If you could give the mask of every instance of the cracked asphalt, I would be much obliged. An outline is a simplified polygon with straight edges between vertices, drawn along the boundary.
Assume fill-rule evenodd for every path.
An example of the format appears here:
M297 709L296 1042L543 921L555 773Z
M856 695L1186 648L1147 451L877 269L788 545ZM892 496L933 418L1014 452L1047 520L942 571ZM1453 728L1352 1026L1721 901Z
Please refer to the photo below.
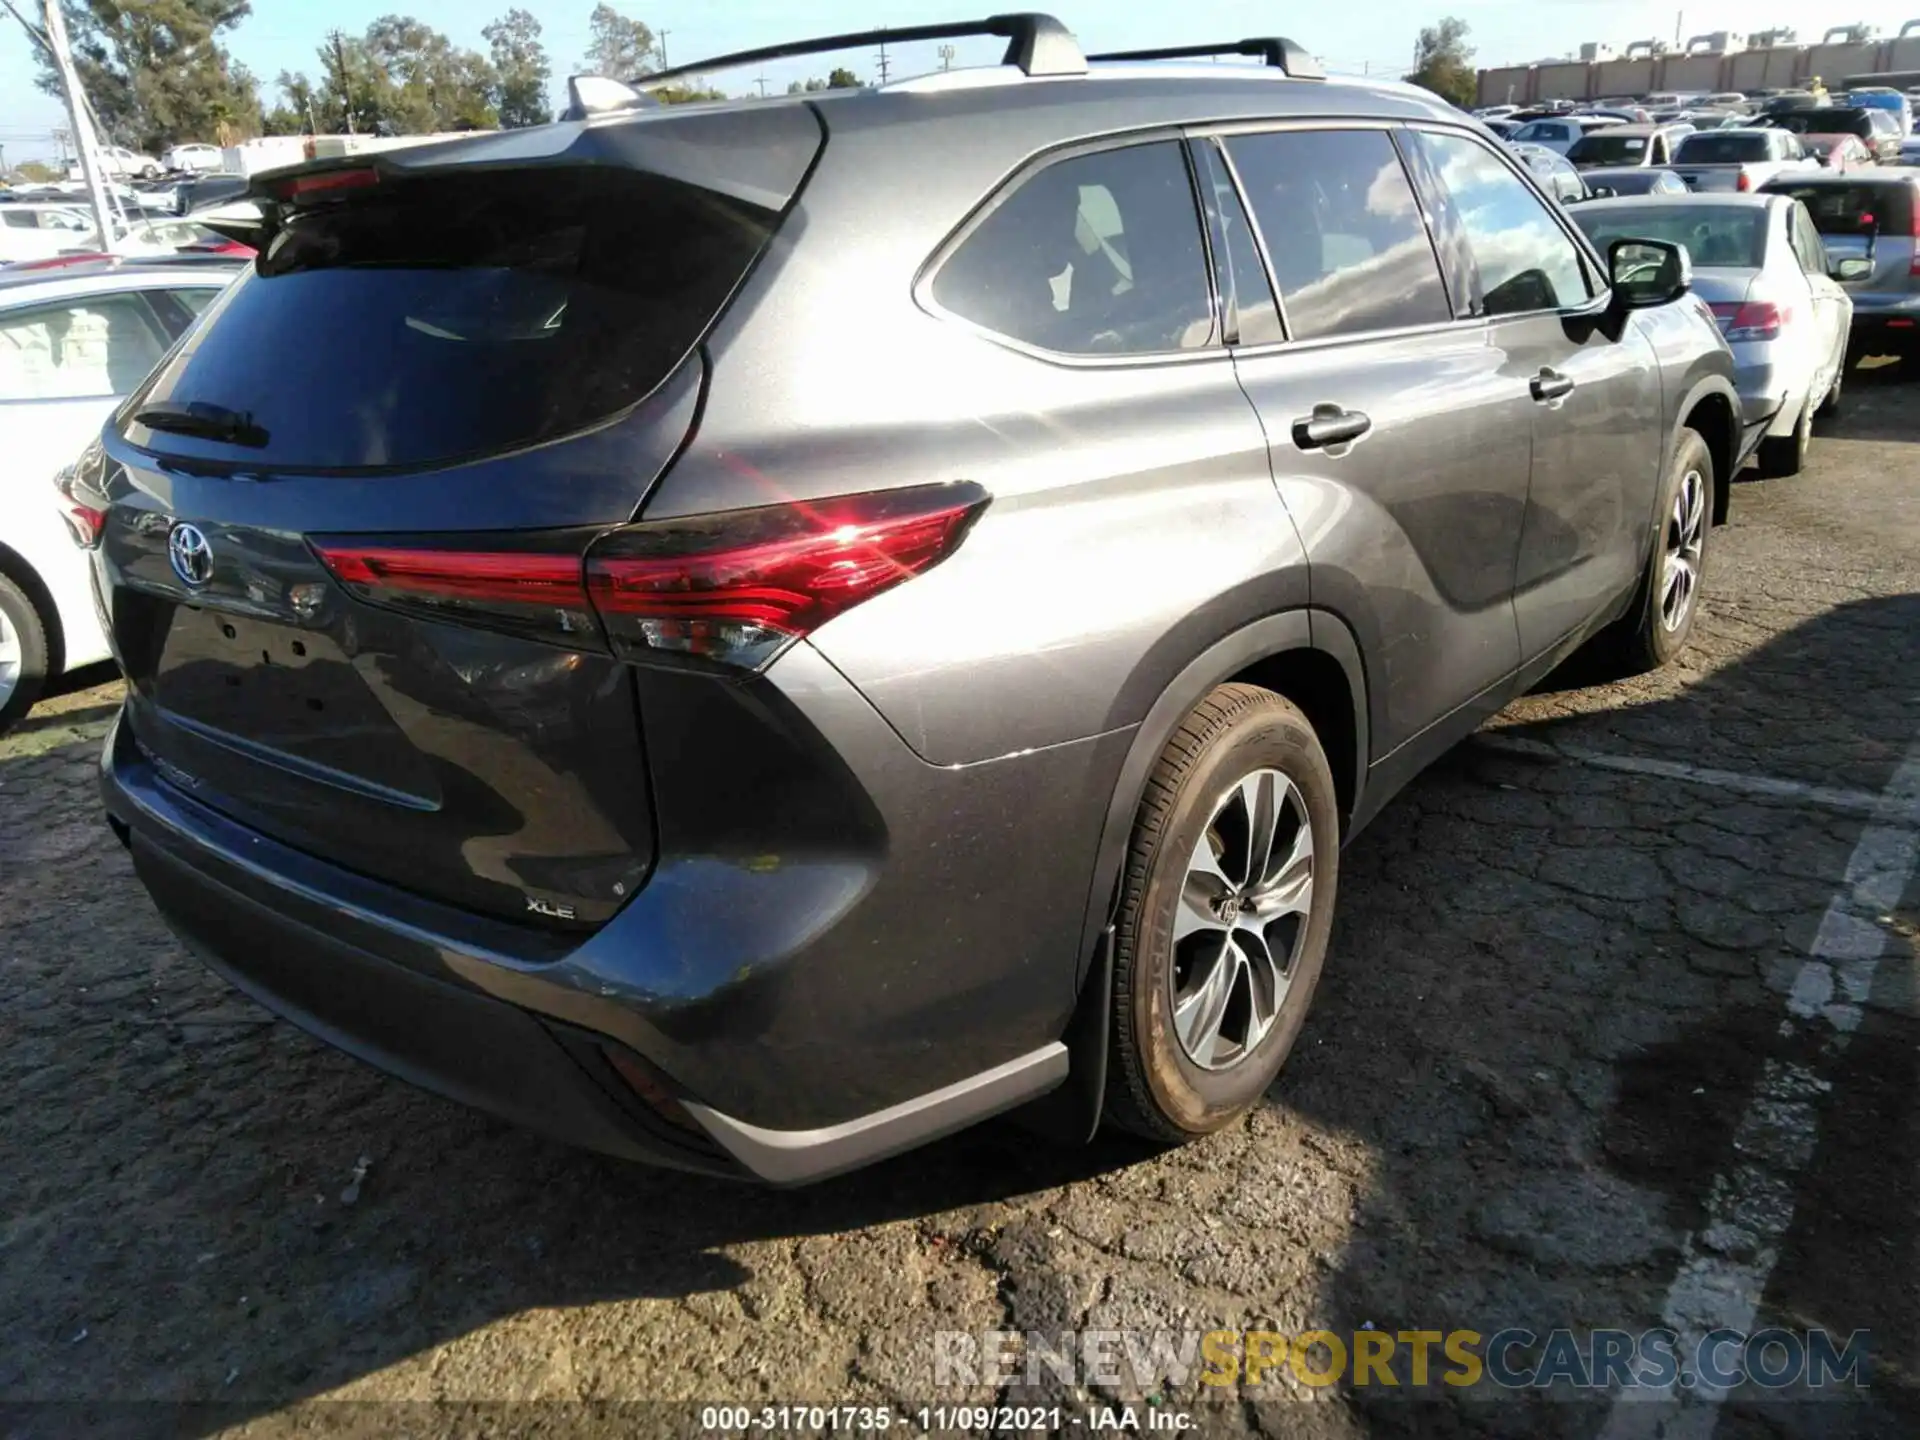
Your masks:
M1773 1176L1789 1205L1754 1323L1870 1332L1871 1385L1818 1400L1734 1392L1716 1418L1719 1437L1920 1433L1920 1068L1915 895L1860 919L1887 947L1844 1050L1784 1021L1797 975L1883 791L1920 731L1920 387L1883 369L1858 376L1802 478L1737 485L1731 525L1713 538L1705 615L1685 660L1657 676L1587 688L1567 674L1505 712L1411 787L1346 852L1339 920L1317 1004L1290 1065L1249 1121L1172 1154L1115 1139L1060 1154L1006 1120L828 1186L778 1194L622 1166L529 1137L367 1069L270 1017L189 959L160 923L99 816L91 772L118 686L99 682L42 707L0 753L0 1433L688 1432L696 1414L641 1401L919 1404L995 1393L934 1389L934 1332L1082 1328L1469 1329L1654 1326L1686 1255L1753 1256L1755 1239L1714 1219L1715 1178L1741 1161L1743 1118L1768 1067L1803 1066L1818 1079L1798 1162ZM1284 1377L1195 1411L1217 1433L1594 1436L1607 1403L1506 1390L1308 1389ZM1055 1386L1005 1397L1083 1403L1086 1394Z

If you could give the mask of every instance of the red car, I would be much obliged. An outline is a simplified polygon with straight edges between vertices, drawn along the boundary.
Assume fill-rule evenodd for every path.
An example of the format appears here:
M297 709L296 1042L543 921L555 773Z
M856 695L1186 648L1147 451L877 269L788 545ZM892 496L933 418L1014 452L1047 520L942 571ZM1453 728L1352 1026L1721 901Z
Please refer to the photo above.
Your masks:
M1822 167L1838 174L1876 165L1874 158L1860 139L1852 134L1809 134L1801 137L1803 148L1817 159Z

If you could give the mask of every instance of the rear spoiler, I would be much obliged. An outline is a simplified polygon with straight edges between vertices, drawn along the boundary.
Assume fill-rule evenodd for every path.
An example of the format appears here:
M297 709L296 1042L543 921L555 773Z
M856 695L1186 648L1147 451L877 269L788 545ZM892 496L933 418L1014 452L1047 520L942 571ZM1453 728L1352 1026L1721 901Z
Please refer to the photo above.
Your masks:
M805 103L774 100L736 107L688 110L663 105L596 111L588 117L521 129L490 132L259 171L241 196L194 213L193 219L222 235L263 251L292 207L344 197L353 190L460 173L574 167L626 168L697 187L766 212L782 214L797 194L824 141L824 129L813 109Z

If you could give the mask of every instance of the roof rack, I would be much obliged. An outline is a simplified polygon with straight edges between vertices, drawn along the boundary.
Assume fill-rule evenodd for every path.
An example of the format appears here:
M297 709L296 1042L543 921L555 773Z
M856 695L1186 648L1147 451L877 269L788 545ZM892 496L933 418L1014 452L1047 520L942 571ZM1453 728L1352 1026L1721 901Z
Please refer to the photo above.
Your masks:
M1278 69L1292 78L1309 79L1325 79L1324 70L1305 48L1285 37L1256 37L1222 43L1108 52L1087 56L1090 61L1135 61L1200 58L1220 56L1244 56L1260 59L1264 65Z
M812 38L726 54L638 77L630 83L649 87L681 77L779 59L874 45L986 35L1007 37L1009 43L1002 63L1018 66L1027 76L1064 76L1085 74L1088 63L1072 33L1054 16L1036 11L995 15L981 20L899 27Z

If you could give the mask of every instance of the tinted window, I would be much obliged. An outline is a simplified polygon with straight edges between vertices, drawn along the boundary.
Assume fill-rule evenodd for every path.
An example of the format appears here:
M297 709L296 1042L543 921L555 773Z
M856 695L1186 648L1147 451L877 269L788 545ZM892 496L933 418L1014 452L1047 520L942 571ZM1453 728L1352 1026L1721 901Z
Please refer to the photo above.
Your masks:
M1677 149L1675 164L1740 164L1766 161L1770 157L1769 136L1754 132L1699 132L1683 139Z
M1216 285L1233 322L1237 343L1247 345L1270 343L1283 338L1277 309L1250 221L1226 165L1213 141L1199 143L1194 152L1202 175L1202 192L1217 238L1215 260Z
M1823 244L1803 206L1795 204L1792 210L1791 224L1795 251L1803 269L1808 275L1825 275L1828 271L1828 261Z
M1460 220L1480 277L1481 314L1501 315L1582 305L1591 297L1578 247L1556 222L1546 204L1488 150L1466 137L1422 131L1417 138Z
M1810 213L1815 231L1824 236L1860 236L1880 233L1911 234L1912 199L1915 188L1909 183L1875 184L1798 183L1782 177L1766 185L1767 192L1789 195L1802 203Z
M1574 218L1604 255L1616 240L1631 238L1658 240L1685 246L1696 268L1758 268L1763 264L1766 238L1765 212L1758 207L1669 203L1653 208L1613 208L1580 210Z
M138 296L123 295L88 297L0 315L0 400L14 401L112 397L127 394L143 380L163 354L169 340Z
M1648 137L1636 134L1625 135L1599 131L1584 136L1569 149L1567 159L1577 165L1638 164L1645 158L1649 143Z
M134 427L135 442L166 452L325 468L418 465L503 450L563 435L616 413L648 393L677 365L740 280L770 233L770 214L703 190L613 166L453 175L385 182L296 213L258 261L224 292L145 398L179 404L202 402L245 413L270 437L266 446L251 449Z
M1085 355L1145 354L1201 347L1213 342L1213 326L1205 256L1186 160L1178 142L1167 141L1087 154L1056 162L1025 180L981 222L942 267L933 284L933 297L944 309L998 333L1054 352Z
M1307 131L1234 136L1226 143L1264 240L1291 337L1304 339L1439 322L1451 318L1451 310L1418 201L1391 140L1384 131Z

